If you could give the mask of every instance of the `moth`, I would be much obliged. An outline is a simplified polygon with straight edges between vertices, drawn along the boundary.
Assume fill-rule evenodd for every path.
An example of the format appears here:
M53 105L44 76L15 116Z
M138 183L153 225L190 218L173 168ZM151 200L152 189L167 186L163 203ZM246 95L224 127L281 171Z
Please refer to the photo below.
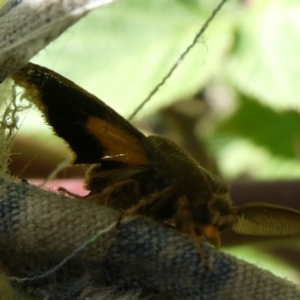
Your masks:
M182 232L190 235L196 242L197 248L201 254L201 249L197 237L215 238L215 244L219 245L219 233L229 225L238 233L256 235L285 235L296 234L300 232L300 212L291 208L267 203L252 203L236 206L231 202L228 186L204 169L191 155L170 140L163 137L154 135L146 136L102 101L64 77L46 68L29 63L12 76L15 83L24 88L27 96L43 114L47 123L51 125L56 134L67 142L75 156L74 164L91 164L85 180L85 188L91 192L88 197L102 204L106 204L127 214L140 214L148 216L163 224L172 226Z

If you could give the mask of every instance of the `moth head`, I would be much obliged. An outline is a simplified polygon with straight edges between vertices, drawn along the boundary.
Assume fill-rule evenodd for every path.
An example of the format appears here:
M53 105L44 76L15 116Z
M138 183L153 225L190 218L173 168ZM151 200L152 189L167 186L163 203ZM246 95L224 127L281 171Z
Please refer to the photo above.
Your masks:
M221 193L220 189L219 192L214 194L210 201L194 207L192 211L194 220L196 224L196 230L199 235L202 235L209 239L219 237L219 233L225 229L234 222L236 217L228 189L223 188Z
M222 231L228 227L228 225L233 223L235 218L233 206L230 195L228 185L223 182L216 177L209 176L209 178L212 197L208 203L208 208L210 212L210 224L214 226L219 232Z

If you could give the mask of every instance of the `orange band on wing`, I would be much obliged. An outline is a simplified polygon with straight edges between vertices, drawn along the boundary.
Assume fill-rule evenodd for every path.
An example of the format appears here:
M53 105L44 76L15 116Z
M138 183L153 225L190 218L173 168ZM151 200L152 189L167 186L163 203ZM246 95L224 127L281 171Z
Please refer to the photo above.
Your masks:
M145 165L149 165L150 163L147 157L146 151L145 151L141 142L131 135L126 131L119 126L110 123L106 121L93 116L89 116L85 127L89 133L93 135L100 143L103 147L105 156L101 159L123 162L129 165L134 165L138 166Z

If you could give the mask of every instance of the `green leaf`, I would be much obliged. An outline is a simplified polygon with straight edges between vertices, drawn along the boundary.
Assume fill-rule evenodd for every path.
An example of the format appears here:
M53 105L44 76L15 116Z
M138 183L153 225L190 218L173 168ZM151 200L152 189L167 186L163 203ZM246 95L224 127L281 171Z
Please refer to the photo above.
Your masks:
M7 2L7 0L0 0L0 10Z
M39 55L35 61L54 70L67 77L99 97L124 115L129 115L133 110L148 94L152 89L166 74L181 54L191 42L201 26L220 1L204 1L199 4L195 1L169 0L153 0L149 1L133 0L120 1L91 13L68 31L64 36L47 48L44 53ZM148 112L183 97L192 95L205 86L220 67L221 61L230 41L231 23L226 20L221 12L213 21L197 45L180 65L172 78L159 92L144 110Z
M259 101L272 107L278 109L293 109L300 110L300 103L299 99L300 91L300 61L299 57L300 49L300 9L299 2L293 1L280 0L276 1L254 1L249 7L247 15L243 15L237 24L233 47L232 47L228 64L227 73L231 81L238 89L251 96L255 97Z
M256 144L264 147L269 150L272 154L287 158L295 158L297 154L296 151L297 145L300 141L300 115L293 111L282 113L278 113L266 106L261 105L256 101L245 96L241 96L240 106L233 116L219 125L217 130L228 135L242 137L250 140Z

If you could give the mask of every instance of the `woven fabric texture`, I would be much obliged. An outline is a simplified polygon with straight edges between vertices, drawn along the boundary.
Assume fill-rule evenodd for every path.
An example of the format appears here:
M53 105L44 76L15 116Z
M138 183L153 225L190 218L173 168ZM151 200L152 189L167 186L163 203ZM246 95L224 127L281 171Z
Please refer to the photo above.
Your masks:
M205 243L202 246L209 263L210 271L204 269L194 244L190 238L177 232L160 226L150 220L140 217L136 217L131 220L124 221L118 230L112 230L101 236L72 259L75 264L79 261L85 265L85 274L89 273L95 276L92 280L97 288L112 286L118 286L121 291L141 290L146 294L160 293L168 295L175 299L300 299L300 291L299 287L264 270L226 254ZM85 241L118 218L118 213L104 206L99 206L80 199L73 199L47 191L38 188L22 182L15 182L2 176L0 180L0 234L1 248L6 258L5 251L20 253L28 256L27 262L31 259L35 260L43 253L42 265L34 264L30 270L31 264L12 266L10 261L1 261L10 276L15 271L19 277L36 276L51 266L49 262L57 264ZM65 278L74 274L74 264L63 266ZM76 282L71 290L85 288ZM50 280L58 281L56 274L49 274ZM18 250L10 249L8 245L18 245ZM72 299L70 295L66 295L66 299Z

